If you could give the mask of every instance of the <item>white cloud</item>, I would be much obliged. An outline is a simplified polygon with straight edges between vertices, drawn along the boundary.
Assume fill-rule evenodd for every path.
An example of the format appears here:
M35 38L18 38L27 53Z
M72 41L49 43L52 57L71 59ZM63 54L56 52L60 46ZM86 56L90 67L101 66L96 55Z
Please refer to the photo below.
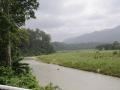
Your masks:
M96 30L100 30L108 27L112 27L118 25L120 22L119 17L120 19L120 0L49 0L51 1L45 0L40 0L40 7L36 13L37 19L28 21L26 27L33 28L39 28L51 34L53 39L53 40L57 40L61 41L67 38L80 35L82 34L91 32Z

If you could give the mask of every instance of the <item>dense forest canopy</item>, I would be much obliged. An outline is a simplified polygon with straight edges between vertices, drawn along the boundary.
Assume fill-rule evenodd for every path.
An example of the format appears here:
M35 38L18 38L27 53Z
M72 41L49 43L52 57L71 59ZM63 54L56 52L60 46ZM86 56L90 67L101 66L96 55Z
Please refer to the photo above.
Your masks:
M17 50L19 45L14 43L15 42L12 42L16 40L11 40L14 38L12 37L19 38L18 40L22 39L16 35L21 30L19 30L21 26L23 26L25 23L25 21L31 18L35 18L35 13L34 13L37 9L39 5L39 2L36 0L0 0L0 46L1 44L0 49L0 61L1 61L0 63L7 65L12 66L13 61L15 58L13 57L16 57Z
M45 33L45 32L38 29L34 30L28 29L26 31L28 34L28 42L22 42L20 45L20 49L22 54L25 55L34 55L47 54L55 52L54 51L53 47L50 41L51 40L50 35Z
M22 62L20 61L24 59L23 58L20 53L20 52L24 55L37 55L42 53L46 54L50 53L54 51L50 43L50 36L44 32L39 30L38 29L34 31L34 30L20 28L24 25L25 25L26 20L33 18L35 18L35 9L36 11L39 5L39 0L0 0L0 84L2 85L6 85L19 87L28 88L32 90L48 90L45 86L45 88L40 87L34 76L32 75L31 70L28 65L27 63ZM56 90L51 87L50 89L52 90ZM6 88L6 87L1 88L2 90Z

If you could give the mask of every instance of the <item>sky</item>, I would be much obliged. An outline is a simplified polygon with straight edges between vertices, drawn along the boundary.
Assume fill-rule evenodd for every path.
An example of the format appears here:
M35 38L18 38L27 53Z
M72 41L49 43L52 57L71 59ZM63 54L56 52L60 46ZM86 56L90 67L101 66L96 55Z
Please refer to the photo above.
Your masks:
M26 22L26 28L36 29L37 28L46 32L51 35L52 41L62 41L69 38L79 36L83 34L102 30L106 28L112 28L118 25L120 25L120 0L40 0L40 5L37 11L36 12L36 19L32 19Z

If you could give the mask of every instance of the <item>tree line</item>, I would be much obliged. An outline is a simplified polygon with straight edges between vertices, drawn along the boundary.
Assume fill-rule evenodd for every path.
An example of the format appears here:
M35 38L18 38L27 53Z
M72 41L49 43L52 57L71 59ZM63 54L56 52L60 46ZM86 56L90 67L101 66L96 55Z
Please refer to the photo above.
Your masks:
M120 43L118 41L114 41L112 44L108 44L98 45L96 48L96 49L101 50L120 50Z
M21 54L25 56L37 55L46 54L52 53L55 52L53 47L51 43L51 40L50 35L45 33L45 32L38 29L34 30L30 29L26 29L26 35L24 36L27 36L26 39L27 42L22 42L19 47L20 47Z
M62 42L53 42L52 44L55 50L55 51L59 51L70 50L77 50L88 49L92 49L96 48L96 46L103 44L101 43L85 43L75 44L76 43L71 44L73 43L69 44Z

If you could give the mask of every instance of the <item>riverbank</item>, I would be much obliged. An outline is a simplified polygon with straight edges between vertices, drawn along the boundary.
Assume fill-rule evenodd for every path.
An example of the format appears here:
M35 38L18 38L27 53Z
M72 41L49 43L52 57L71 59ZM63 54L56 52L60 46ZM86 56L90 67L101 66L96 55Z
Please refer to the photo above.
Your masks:
M30 59L26 61L28 64L29 62L29 64L32 69L33 74L35 75L41 86L45 86L49 84L50 83L54 83L52 84L59 87L63 90L120 90L120 78L113 77L99 74L85 71L74 69L70 68L57 65L53 64L49 64L37 61L35 60L37 59ZM50 90L52 89L47 89ZM58 90L60 89L55 89Z
M0 73L1 71L0 76L0 84L3 85L12 86L20 88L28 89L33 90L56 90L51 84L44 87L40 87L42 86L38 83L38 81L34 75L33 75L31 70L30 70L26 73L24 73L16 74L14 70L13 70L9 67L0 66Z
M41 90L41 88L40 88L36 79L32 74L30 71L28 73L22 74L15 74L13 70L11 68L7 67L2 67L1 65L0 70L0 72L2 72L0 75L0 84L3 85L13 86L23 88L35 90Z
M39 60L46 63L58 64L59 65L72 68L83 70L90 71L102 74L113 76L120 77L120 56L119 54L115 54L114 51L93 51L89 50L91 51L77 51L67 52L63 52L47 55L43 55L38 57Z

